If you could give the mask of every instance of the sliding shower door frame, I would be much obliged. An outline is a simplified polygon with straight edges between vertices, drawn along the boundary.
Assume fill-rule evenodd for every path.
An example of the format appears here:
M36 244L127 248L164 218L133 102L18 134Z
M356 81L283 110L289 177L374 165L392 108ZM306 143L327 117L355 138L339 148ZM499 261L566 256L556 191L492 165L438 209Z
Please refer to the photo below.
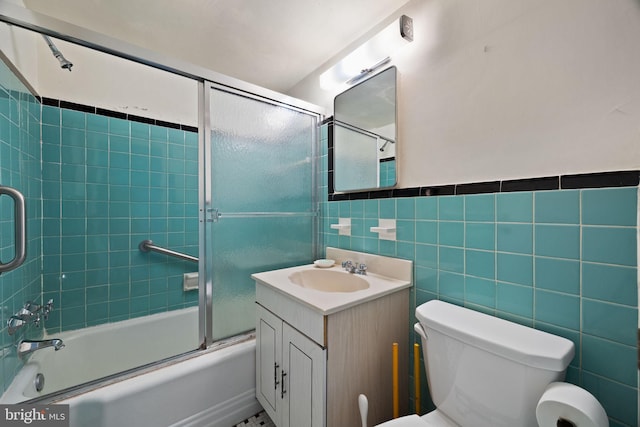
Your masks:
M312 134L311 161L311 199L312 211L307 214L312 218L311 242L313 258L317 258L320 249L318 241L319 221L319 190L318 179L320 153L319 146L319 127L323 117L322 113L310 109L303 102L293 103L293 98L261 95L238 88L210 81L204 81L199 87L199 139L200 145L199 149L200 215L200 262L199 266L200 288L200 309L204 311L204 321L200 323L200 336L206 337L202 347L207 347L214 343L213 320L214 301L212 277L213 265L213 242L211 238L211 225L219 220L220 214L215 207L214 195L212 189L212 145L211 134L213 125L211 121L211 92L215 90L224 92L308 115L314 118L316 125L311 130ZM282 216L288 216L289 212L273 212L267 213L252 212L243 214L224 213L230 217L256 217L276 214Z
M213 263L211 256L213 251L211 239L207 239L208 226L207 222L213 219L213 212L207 209L211 209L211 170L207 166L211 164L211 131L210 108L210 82L205 81L198 84L198 110L199 118L198 129L199 197L199 310L200 315L199 328L199 336L203 341L200 347L205 348L212 344L213 318L213 289L211 275L207 273L212 271Z
M49 36L101 52L194 80L198 82L198 92L199 192L200 199L199 212L199 308L200 312L199 333L202 340L200 348L206 348L212 344L212 284L207 275L211 270L211 245L206 243L205 234L208 221L213 221L215 217L210 198L205 202L207 192L210 192L210 172L206 168L210 162L211 126L209 114L209 92L213 86L257 99L285 106L318 116L318 126L326 113L324 108L217 72L110 37L28 9L5 0L0 0L0 22ZM314 129L313 168L314 210L318 213L318 137L319 127ZM317 241L313 241L314 251L319 250ZM318 233L314 232L313 237L317 240ZM316 229L318 215L316 214Z

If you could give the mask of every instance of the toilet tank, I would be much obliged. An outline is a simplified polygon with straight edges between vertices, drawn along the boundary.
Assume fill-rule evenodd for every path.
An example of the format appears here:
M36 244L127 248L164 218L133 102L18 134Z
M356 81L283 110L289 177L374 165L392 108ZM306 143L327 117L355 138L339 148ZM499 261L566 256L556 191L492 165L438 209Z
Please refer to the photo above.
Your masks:
M433 300L419 306L416 310L416 315L426 335L422 340L429 389L433 402L439 410L461 426L486 427L512 426L537 427L535 412L536 405L549 382L563 381L566 369L574 355L574 344L567 339L445 302Z

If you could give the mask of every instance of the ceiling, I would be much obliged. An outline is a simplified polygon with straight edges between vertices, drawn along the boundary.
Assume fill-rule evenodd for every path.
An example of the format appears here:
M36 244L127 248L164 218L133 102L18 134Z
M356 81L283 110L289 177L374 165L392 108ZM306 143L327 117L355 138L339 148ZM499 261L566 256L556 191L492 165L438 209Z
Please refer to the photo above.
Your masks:
M404 5L409 0L124 0L23 0L27 8L91 30L261 86L284 93L333 57L351 43L361 37Z

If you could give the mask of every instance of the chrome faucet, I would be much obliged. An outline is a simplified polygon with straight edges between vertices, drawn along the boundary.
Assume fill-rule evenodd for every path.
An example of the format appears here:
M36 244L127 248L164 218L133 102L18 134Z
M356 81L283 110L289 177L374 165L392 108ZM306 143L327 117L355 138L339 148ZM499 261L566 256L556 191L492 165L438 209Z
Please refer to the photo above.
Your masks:
M42 305L36 304L31 301L27 301L21 309L14 315L9 318L7 322L8 330L8 335L13 335L21 328L30 324L33 324L37 327L39 327L42 319L47 320L51 311L53 310L53 299L50 299L47 303Z
M349 260L342 263L342 266L347 272L362 275L366 275L366 273L367 267L365 263L353 263L353 262Z
M20 358L22 358L31 353L44 348L53 347L55 351L57 351L65 347L64 342L60 339L52 339L48 340L22 340L18 345L17 353Z

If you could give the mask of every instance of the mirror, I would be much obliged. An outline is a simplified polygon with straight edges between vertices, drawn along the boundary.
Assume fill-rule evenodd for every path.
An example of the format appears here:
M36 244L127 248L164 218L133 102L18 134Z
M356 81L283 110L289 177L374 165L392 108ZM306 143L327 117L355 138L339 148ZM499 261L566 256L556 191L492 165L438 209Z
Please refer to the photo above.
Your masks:
M397 74L396 67L390 67L336 96L334 102L333 147L334 192L351 192L393 187L396 183L396 79Z

